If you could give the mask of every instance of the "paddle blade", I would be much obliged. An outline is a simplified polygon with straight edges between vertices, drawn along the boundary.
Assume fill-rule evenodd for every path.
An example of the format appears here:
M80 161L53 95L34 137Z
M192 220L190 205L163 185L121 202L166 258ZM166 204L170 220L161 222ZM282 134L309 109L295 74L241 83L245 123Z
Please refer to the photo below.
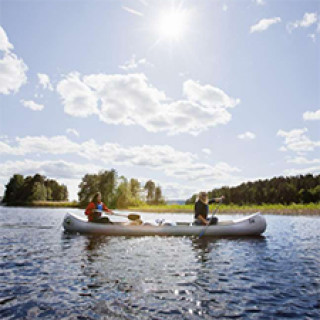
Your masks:
M140 219L140 215L136 214L129 214L128 217L129 220L136 220Z

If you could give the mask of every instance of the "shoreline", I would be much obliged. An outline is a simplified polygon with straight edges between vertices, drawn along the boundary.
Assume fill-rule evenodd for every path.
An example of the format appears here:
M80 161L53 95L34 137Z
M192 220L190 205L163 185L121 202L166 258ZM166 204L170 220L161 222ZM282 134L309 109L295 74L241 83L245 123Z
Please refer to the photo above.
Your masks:
M258 208L244 209L238 209L234 208L219 210L216 215L223 214L250 214L254 213L259 212L266 214L283 215L297 215L320 216L320 209L297 209L299 210L291 209L267 209L269 208L264 209L256 207ZM148 209L142 208L132 208L128 209L119 209L119 211L141 212L156 213L193 213L195 210L187 209L159 209L153 208L155 209L149 208ZM211 212L208 213L211 215Z
M222 205L218 211L218 214L235 214L239 213L244 214L249 214L257 212L280 215L303 215L320 216L320 203L314 203L305 205L301 204L281 205L282 204L274 205L246 205L242 206L232 205ZM193 205L158 205L153 206L129 207L125 209L115 209L119 211L143 212L158 213L193 213L194 211ZM34 202L25 204L21 203L7 206L10 207L24 207L47 208L67 208L84 209L75 201L71 202L61 201L63 202L45 201ZM209 215L211 214L213 209L217 207L210 207ZM4 206L6 205L2 204L0 205Z

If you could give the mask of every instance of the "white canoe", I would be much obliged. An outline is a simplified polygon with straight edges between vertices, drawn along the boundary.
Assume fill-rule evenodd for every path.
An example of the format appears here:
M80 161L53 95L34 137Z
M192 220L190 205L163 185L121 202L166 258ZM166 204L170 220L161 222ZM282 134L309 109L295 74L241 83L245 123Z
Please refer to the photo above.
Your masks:
M128 223L123 223L103 224L87 222L86 218L80 218L72 214L67 213L64 219L63 224L64 229L69 232L74 232L92 234L103 234L111 236L200 236L198 235L215 237L227 236L254 236L261 235L266 229L266 220L259 212L246 217L227 221L219 221L217 225L213 225L207 227L191 225L190 223L178 223L175 225L163 225L159 226L153 225L131 225Z

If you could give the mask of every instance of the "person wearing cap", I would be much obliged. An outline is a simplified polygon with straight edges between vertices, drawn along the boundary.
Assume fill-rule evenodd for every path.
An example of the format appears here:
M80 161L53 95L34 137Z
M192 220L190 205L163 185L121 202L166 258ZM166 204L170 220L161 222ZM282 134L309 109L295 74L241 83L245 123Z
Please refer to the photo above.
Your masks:
M200 192L199 195L198 199L195 204L194 208L195 212L194 218L195 218L194 224L197 225L212 225L217 224L218 220L218 218L214 216L210 219L208 219L209 209L209 204L217 202L222 202L224 198L224 196L223 196L219 198L208 199L208 194L205 192Z

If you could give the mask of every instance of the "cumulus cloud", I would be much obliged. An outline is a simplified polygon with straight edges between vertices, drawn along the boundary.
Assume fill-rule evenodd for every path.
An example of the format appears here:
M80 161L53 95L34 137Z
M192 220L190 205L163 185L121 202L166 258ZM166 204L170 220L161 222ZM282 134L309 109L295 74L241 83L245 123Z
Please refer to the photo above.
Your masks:
M28 108L34 111L40 111L45 107L41 104L38 104L31 100L21 100L20 102L22 103L24 107Z
M4 30L0 25L0 51L9 52L14 48L12 44L9 41L5 31Z
M209 85L202 85L195 81L191 80L186 80L183 85L183 92L187 99L193 102L199 103L204 106L208 108L232 108L236 106L236 105L240 103L240 99L234 99L230 97L220 89Z
M109 124L138 125L151 132L165 131L170 134L187 133L196 135L210 127L228 123L231 119L231 115L227 108L234 108L241 100L231 98L221 89L208 85L202 85L192 80L185 81L183 85L183 96L187 99L183 100L172 101L161 91L151 85L144 74L129 74L125 75L117 74L112 75L104 74L93 74L82 77L77 73L72 73L58 83L57 89L63 100L65 112L71 115L85 117L92 114L97 114L101 121Z
M27 80L26 73L28 69L23 60L18 58L15 54L11 53L5 53L3 58L0 61L0 93L8 95L12 92L17 92L23 84L25 84Z
M270 26L281 22L281 18L279 17L273 17L275 18L266 19L262 19L256 24L250 27L250 33L259 32L261 32L267 30Z
M242 134L240 134L237 136L239 139L246 140L251 140L255 139L256 135L253 133L248 131Z
M167 145L148 145L125 147L115 143L98 144L93 140L89 140L82 143L76 143L63 136L46 137L44 136L29 136L21 138L16 138L15 142L12 146L7 142L0 142L0 154L5 154L25 156L29 154L50 154L54 155L73 154L83 158L93 163L95 161L102 162L106 165L119 165L143 167L164 172L168 177L172 177L190 181L224 181L227 179L232 179L234 173L241 172L238 168L231 166L226 163L218 163L214 166L201 162L196 155L189 152L183 152Z
M43 89L47 89L51 91L53 91L53 87L50 80L49 76L47 74L39 73L37 74L39 83L42 87Z
M135 55L132 55L132 57L122 65L119 66L119 68L124 70L127 71L131 71L138 68L140 66L154 66L144 58L138 59L137 60Z
M306 120L320 120L320 109L313 112L314 111L308 111L303 114L303 119Z
M57 87L57 91L62 98L64 106L64 111L68 114L73 116L82 117L86 117L93 114L98 114L98 109L97 107L98 103L98 99L92 89L80 79L80 75L77 73L70 73L67 77L58 83Z
M320 146L320 141L313 141L309 139L305 133L309 131L305 128L303 129L295 129L290 131L278 130L277 135L284 138L285 139L284 144L285 144L284 148L280 151L284 151L288 150L296 152L306 152L313 151L315 148Z
M290 22L287 24L287 28L289 32L291 32L295 29L300 28L305 28L309 27L317 22L317 14L315 13L305 13L302 19L303 20L298 20L294 22Z
M12 92L17 92L23 84L25 84L27 80L26 73L28 68L22 59L20 59L10 50L13 50L13 45L9 41L4 29L0 25L0 54L2 54L2 58L0 60L0 94L9 94Z

